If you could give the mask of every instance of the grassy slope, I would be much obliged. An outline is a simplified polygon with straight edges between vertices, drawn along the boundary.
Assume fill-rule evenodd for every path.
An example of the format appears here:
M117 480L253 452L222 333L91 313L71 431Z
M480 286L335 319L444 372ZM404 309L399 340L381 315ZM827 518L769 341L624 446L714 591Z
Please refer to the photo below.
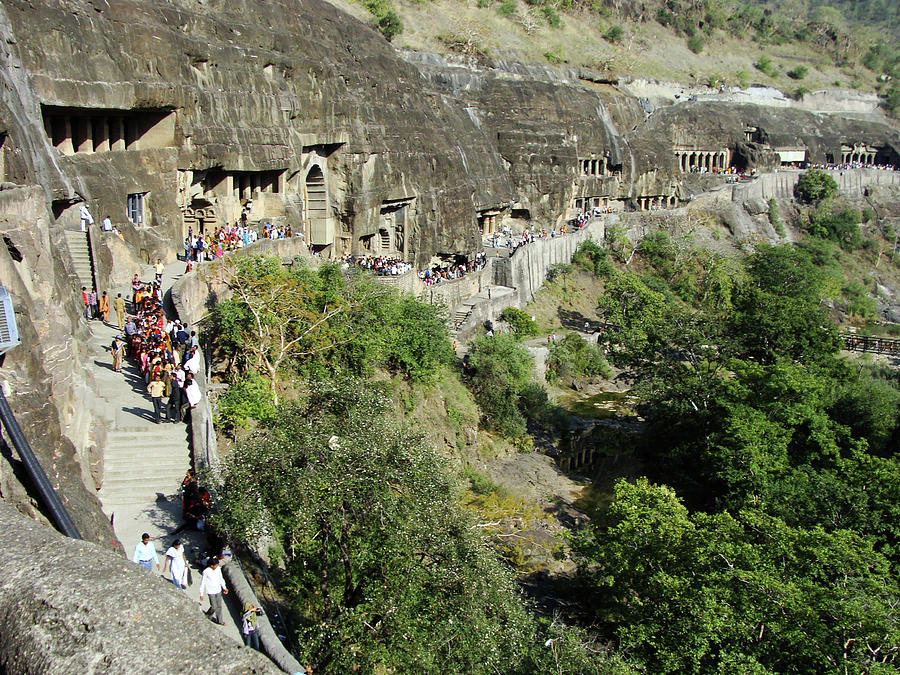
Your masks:
M448 54L449 49L437 36L455 36L481 48L491 58L548 64L545 53L553 53L569 64L590 67L607 66L612 75L629 75L690 83L707 84L711 78L724 79L728 85L738 85L738 71L745 71L750 82L792 91L801 86L810 90L838 86L871 90L872 73L859 66L843 69L836 68L826 56L805 45L762 46L751 41L737 41L720 31L706 39L706 46L701 54L694 54L687 48L685 38L654 22L636 23L613 15L604 18L595 13L574 11L561 15L562 25L557 29L551 28L538 12L523 2L516 0L516 17L511 19L499 15L495 7L479 8L474 0L440 0L418 3L400 0L394 4L406 28L393 42L398 47ZM371 24L371 15L361 4L347 0L330 0L334 5ZM773 79L752 67L763 52L769 56L779 70ZM601 35L612 25L620 25L626 33L618 45L609 44ZM809 67L809 75L801 81L791 80L785 73L799 63ZM522 18L533 14L534 30L525 30Z

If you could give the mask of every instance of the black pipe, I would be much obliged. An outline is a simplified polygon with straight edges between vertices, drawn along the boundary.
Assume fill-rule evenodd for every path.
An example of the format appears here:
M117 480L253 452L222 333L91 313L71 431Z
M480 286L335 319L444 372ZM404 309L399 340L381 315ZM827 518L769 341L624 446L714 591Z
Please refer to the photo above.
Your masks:
M11 439L42 501L57 529L70 538L82 539L80 534L38 461L13 414L4 394L0 388L0 419Z

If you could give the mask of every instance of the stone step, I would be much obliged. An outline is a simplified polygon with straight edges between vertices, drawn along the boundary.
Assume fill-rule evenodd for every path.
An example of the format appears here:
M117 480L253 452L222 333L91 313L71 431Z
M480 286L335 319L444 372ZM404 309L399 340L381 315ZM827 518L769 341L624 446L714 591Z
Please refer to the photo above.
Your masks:
M114 514L117 507L135 504L150 504L156 501L157 496L162 493L146 492L136 492L118 491L105 496L102 492L98 495L104 508L104 512L108 515ZM166 497L178 499L180 498L173 493L164 493Z

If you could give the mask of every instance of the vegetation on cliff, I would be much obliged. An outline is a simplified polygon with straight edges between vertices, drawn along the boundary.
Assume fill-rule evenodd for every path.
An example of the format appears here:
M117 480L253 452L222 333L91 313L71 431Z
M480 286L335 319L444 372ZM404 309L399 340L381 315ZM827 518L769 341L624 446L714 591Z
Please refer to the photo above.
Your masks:
M757 2L748 0L656 0L640 3L617 0L589 2L534 0L481 0L467 7L457 2L393 3L382 0L375 4L368 3L379 29L386 10L402 16L402 42L413 48L454 52L483 60L515 53L517 59L567 63L606 72L611 76L658 77L718 87L722 84L745 87L753 83L773 85L794 96L822 87L855 88L880 92L886 110L900 110L900 51L896 40L899 18L896 8L881 0L822 2L817 0ZM352 3L337 2L353 11ZM673 51L686 57L671 59Z

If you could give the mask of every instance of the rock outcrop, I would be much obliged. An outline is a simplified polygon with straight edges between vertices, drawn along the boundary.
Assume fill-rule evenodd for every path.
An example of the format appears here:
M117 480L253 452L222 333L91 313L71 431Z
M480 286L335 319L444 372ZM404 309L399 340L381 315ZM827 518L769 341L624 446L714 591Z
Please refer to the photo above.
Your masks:
M262 654L236 644L205 619L199 608L157 575L91 543L67 540L51 529L26 518L0 500L0 593L0 672L41 675L68 675L72 673L174 673L273 674L282 672Z

